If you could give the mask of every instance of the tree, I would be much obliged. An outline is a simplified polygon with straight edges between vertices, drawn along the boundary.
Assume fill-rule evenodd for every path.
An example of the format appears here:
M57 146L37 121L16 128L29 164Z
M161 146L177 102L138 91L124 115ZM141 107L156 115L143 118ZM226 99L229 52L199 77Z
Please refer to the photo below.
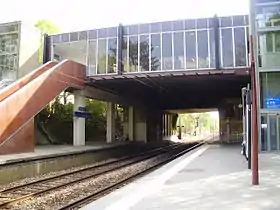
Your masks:
M43 61L43 48L44 38L44 34L50 34L59 33L60 31L59 27L54 23L52 21L46 20L39 20L35 25L36 28L40 30L41 34L41 44L39 50L39 63L41 64Z
M46 20L39 20L35 25L35 27L39 29L42 33L52 34L59 33L60 31L59 27L54 23L52 21Z

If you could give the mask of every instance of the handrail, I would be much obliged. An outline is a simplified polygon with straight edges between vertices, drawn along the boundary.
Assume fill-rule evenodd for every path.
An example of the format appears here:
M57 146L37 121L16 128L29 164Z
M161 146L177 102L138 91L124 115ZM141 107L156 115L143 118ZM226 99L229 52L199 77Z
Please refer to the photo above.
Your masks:
M38 77L40 75L47 71L49 69L55 66L55 65L59 63L54 61L50 61L40 67L29 73L23 77L16 81L4 88L0 90L0 102L2 101L14 93L19 90L31 81Z

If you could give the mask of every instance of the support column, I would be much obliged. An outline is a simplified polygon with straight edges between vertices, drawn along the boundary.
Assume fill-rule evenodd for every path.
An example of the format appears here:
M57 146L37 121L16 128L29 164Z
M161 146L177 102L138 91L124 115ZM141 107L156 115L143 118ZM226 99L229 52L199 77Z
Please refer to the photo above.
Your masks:
M85 144L85 118L81 117L74 116L73 123L73 145L76 146L84 146ZM79 112L82 108L84 111L85 105L85 98L81 93L81 91L74 91L74 112Z
M133 141L134 139L134 109L133 107L129 107L128 120L128 136L130 141Z
M112 143L114 139L115 129L115 104L111 102L108 102L107 105L107 124L106 141L108 143Z

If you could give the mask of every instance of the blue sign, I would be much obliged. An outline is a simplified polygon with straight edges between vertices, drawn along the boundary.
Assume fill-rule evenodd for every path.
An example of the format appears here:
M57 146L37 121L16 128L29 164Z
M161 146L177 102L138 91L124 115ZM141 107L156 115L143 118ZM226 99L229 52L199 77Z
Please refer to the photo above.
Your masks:
M86 107L78 107L78 110L82 112L86 112L87 111Z
M266 108L271 109L276 109L280 108L280 97L274 97L272 98L268 98L265 100L266 106Z
M90 117L90 113L82 112L75 111L74 113L74 117L83 118L89 118Z

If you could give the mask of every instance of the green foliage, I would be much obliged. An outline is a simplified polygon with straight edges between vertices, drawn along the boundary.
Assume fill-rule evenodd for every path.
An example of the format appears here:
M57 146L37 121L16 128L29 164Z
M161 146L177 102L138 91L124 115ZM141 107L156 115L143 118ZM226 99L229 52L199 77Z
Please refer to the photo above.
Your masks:
M72 95L70 93L64 92L61 94L43 110L37 115L37 120L40 125L43 124L44 128L48 133L55 141L50 143L60 144L65 143L72 144L73 134L73 104L71 100ZM90 118L86 119L86 140L100 140L100 138L105 138L106 130L106 103L97 100L87 99L86 102L86 108L90 114Z
M53 22L48 20L39 20L35 25L35 27L39 29L42 33L52 34L59 33L60 31L59 27Z

